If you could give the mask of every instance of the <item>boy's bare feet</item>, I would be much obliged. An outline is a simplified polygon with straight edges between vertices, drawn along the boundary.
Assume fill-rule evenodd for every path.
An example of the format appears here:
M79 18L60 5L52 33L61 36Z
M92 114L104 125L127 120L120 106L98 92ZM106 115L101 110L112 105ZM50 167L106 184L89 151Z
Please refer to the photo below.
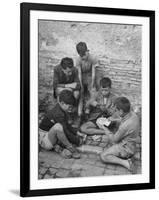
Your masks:
M79 146L85 143L87 138L87 135L78 131L77 130L77 135L81 136L80 137L80 145Z
M128 159L129 166L128 169L132 174L136 174L137 172L137 166L135 164L135 160L133 156L132 158Z
M71 157L77 159L78 159L82 156L81 155L77 150L75 147L71 146L67 147L67 149L72 153Z

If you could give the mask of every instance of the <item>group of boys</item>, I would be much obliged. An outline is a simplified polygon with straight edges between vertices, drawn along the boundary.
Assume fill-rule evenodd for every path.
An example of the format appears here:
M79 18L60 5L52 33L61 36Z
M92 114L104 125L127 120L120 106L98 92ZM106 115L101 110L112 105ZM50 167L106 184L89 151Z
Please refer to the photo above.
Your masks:
M46 113L39 126L39 143L41 147L47 150L53 149L56 144L59 143L67 149L71 153L71 157L76 158L80 158L80 154L76 148L77 146L81 146L84 142L87 135L91 136L96 135L105 135L107 138L107 142L112 145L101 153L100 158L105 163L119 164L125 167L133 173L134 169L133 157L135 153L137 139L140 127L138 117L133 111L129 100L125 97L118 97L112 93L111 88L112 83L110 78L106 77L101 78L98 91L95 88L95 70L98 65L97 59L90 54L86 44L87 43L81 42L76 45L76 49L79 57L75 67L72 58L66 57L62 59L60 64L54 68L53 87L54 93L54 97L57 98L57 103L52 110ZM80 119L81 115L85 116L85 122L80 125L79 129L75 129L69 122L68 118L69 114L72 115L72 113L76 113ZM98 125L96 120L102 117L107 119L110 123L107 127L103 125L99 126Z

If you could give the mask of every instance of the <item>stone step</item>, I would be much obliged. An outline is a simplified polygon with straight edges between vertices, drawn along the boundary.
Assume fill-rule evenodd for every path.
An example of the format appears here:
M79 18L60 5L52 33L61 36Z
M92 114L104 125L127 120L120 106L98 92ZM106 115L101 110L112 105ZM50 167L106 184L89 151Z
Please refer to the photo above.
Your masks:
M83 153L87 153L98 154L102 153L103 149L104 148L96 146L88 145L83 145L79 147L76 148L81 152Z

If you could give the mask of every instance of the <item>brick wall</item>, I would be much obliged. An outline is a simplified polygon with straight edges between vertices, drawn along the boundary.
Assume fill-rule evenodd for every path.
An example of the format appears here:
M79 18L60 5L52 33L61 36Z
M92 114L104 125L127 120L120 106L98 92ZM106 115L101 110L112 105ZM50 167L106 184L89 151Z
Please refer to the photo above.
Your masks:
M133 61L127 60L112 59L107 57L107 58L101 57L103 58L99 58L100 64L100 65L96 70L96 79L97 87L98 87L101 77L107 77L111 78L112 82L112 88L113 92L120 96L125 96L129 98L134 109L138 111L140 109L141 105L141 63L134 63ZM44 110L53 106L54 102L53 97L53 74L54 66L55 66L60 62L60 58L54 58L54 59L50 56L48 52L47 53L42 52L39 57L39 64L40 62L39 71L39 98L40 110Z
M96 72L97 76L97 85L99 85L100 76L101 77L108 76L112 81L112 87L114 92L119 95L128 97L131 102L134 109L136 109L140 108L141 104L141 63L136 63L130 60L123 60L115 59L101 58L100 61L100 66L98 67Z

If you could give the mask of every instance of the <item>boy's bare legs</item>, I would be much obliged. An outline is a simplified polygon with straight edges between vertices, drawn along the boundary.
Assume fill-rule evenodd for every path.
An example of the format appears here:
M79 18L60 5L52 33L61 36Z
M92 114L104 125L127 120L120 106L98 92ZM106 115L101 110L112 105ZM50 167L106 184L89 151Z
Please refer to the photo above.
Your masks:
M78 106L78 116L81 117L83 108L83 100L82 96L80 96Z
M119 150L118 150L116 145L113 145L113 146L109 148L103 152L102 152L100 156L102 161L105 163L117 164L122 166L128 169L129 171L131 167L129 161L124 159L122 159L116 156L120 155L119 154Z
M52 144L53 145L55 145L57 142L57 138L66 148L70 148L74 147L72 145L67 138L63 130L63 128L61 124L60 123L56 123L49 131L48 133L48 137L50 141Z
M105 130L104 130L97 128L97 127L93 122L89 121L89 122L84 123L81 127L80 129L82 133L84 133L88 135L104 135L105 134Z
M79 90L75 90L73 93L74 96L76 100L78 100L80 96L80 91Z

